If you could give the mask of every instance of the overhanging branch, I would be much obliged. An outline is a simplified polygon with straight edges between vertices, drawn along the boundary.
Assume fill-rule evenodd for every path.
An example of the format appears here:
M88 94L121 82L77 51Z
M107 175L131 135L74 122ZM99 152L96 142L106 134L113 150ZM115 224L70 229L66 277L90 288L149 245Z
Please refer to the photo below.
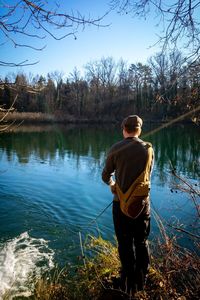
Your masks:
M78 12L71 11L71 14L68 13L55 2L53 2L54 9L51 9L52 3L48 1L32 0L34 1L23 0L19 0L12 4L8 4L1 1L0 6L1 10L0 15L0 32L2 36L1 47L7 42L11 42L14 47L24 47L39 51L43 50L46 46L35 46L35 41L39 40L43 40L48 36L49 36L56 40L61 40L73 35L76 39L75 33L76 34L80 25L84 29L86 25L91 25L101 27L110 26L108 25L100 24L104 18L109 12L109 11L97 18L86 17ZM6 66L10 67L34 65L38 62L28 63L28 59L18 63L14 62L0 61L0 66ZM24 43L20 40L23 36L31 39L30 42Z

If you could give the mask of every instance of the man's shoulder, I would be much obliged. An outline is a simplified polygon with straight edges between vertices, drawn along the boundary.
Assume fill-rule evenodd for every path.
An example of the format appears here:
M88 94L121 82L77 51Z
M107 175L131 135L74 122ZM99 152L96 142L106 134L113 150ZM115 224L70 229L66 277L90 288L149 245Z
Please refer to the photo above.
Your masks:
M143 140L139 138L135 138L137 139L123 139L117 142L111 146L110 150L112 151L124 146L124 145L128 144L130 145L131 143L134 147L134 144L140 144L146 148L146 147L149 148L147 147L152 147L152 144L149 142Z
M138 142L142 144L143 146L147 148L151 147L152 149L152 144L150 142L146 141L143 140L138 138Z
M138 138L136 139L123 139L117 142L111 146L109 153L111 154L116 153L116 150L125 150L127 147L130 148L134 147L133 148L137 145L142 148L145 149L152 148L152 144L149 142L141 140L143 139Z
M125 139L121 140L112 145L110 149L111 153L114 149L115 150L119 148L125 144L125 140L123 140Z
M147 148L151 148L149 147L153 148L152 144L149 142L145 141L145 145Z

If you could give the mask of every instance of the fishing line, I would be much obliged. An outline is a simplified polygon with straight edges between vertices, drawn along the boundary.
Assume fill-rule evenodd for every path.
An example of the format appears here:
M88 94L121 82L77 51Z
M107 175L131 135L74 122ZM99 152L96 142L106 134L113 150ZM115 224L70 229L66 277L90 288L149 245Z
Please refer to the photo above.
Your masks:
M114 201L111 201L97 216L88 223L89 224L85 226L88 226L86 228L90 227L92 224L92 223L96 222L99 217L110 207L113 202Z
M198 106L192 110L172 120L164 124L149 132L144 135L143 138L145 138L156 133L157 132L163 129L164 128L166 128L171 125L185 118L186 117L187 117L191 114L199 111L200 109L200 105Z
M76 230L71 229L69 228L68 230L73 233L76 234L83 230L86 230L94 224L92 223L96 223L97 219L101 217L106 210L110 207L113 202L112 200L108 205L101 210L97 216L90 221L85 225L81 226L73 224L69 222L67 223L71 226L75 226L76 228Z
M149 132L143 135L143 138L145 138L154 134L160 131L164 128L166 128L171 125L181 120L182 120L192 114L199 111L200 109L200 105L198 106L192 110L170 121L164 124ZM80 232L87 229L96 222L99 217L101 217L106 210L110 207L113 201L111 201L108 205L101 210L98 215L87 224L85 226L81 226L75 225L73 226L76 226L77 230L74 230L68 229L72 232L80 235ZM154 209L153 214L155 214L155 210Z

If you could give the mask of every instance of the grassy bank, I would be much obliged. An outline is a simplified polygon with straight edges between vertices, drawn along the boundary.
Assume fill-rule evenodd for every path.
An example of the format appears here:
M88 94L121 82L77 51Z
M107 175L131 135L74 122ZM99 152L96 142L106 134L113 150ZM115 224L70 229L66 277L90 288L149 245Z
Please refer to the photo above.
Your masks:
M14 112L9 112L6 116L5 121L8 123L13 121L17 123L23 122L25 124L49 123L73 123L71 124L78 123L89 123L116 122L116 120L115 119L105 118L101 119L103 118L90 117L92 118L81 117L75 116L68 114L60 112L56 112L52 114L43 113L39 112L20 112L12 111ZM0 120L4 117L5 113L1 112L0 113Z
M57 117L56 115L44 113L36 112L35 113L29 112L15 112L15 111L7 114L6 118L6 122L10 122L17 121L15 122L33 123L51 123L61 121L61 118ZM4 114L2 113L0 113L0 119L2 118ZM66 116L65 116L66 119L68 117ZM63 119L64 120L64 116Z
M179 300L192 299L199 299L200 285L200 263L197 255L186 250L177 245L174 240L169 240L164 243L151 244L152 253L151 258L151 267L149 271L146 287L145 291L136 293L133 297L120 290L116 285L116 280L119 276L119 269L120 265L118 256L117 247L109 242L104 240L100 237L96 238L92 236L88 236L84 246L84 256L81 257L81 264L61 271L56 273L49 279L40 279L35 286L34 299L50 300L51 299L87 300L132 299L175 299Z
M19 123L23 122L24 124L53 123L67 123L72 124L83 123L81 124L88 123L113 123L120 122L115 119L116 118L101 117L97 118L96 116L85 118L87 117L81 117L75 116L57 111L56 112L52 114L37 112L19 112L13 111L6 114L6 118L3 117L5 116L5 112L0 112L0 120L4 119L4 122L9 123L14 122ZM145 122L158 123L166 123L171 121L171 119L160 120L158 119L145 119ZM192 122L189 118L183 121L188 123ZM181 121L182 124L183 120L179 120Z

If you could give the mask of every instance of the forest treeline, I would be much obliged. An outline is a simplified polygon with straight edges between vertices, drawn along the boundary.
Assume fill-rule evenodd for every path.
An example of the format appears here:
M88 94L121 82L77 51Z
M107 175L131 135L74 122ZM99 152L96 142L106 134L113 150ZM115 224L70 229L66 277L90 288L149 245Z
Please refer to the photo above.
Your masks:
M58 120L68 119L102 121L112 121L121 120L123 116L132 113L141 114L146 120L156 120L165 121L179 116L192 110L199 105L200 91L200 67L199 63L191 64L185 64L183 56L180 52L173 52L167 55L159 53L149 58L146 64L140 62L129 64L123 59L116 61L111 57L103 57L99 60L88 62L84 67L84 76L76 67L68 77L64 77L64 73L56 71L47 74L47 76L27 74L20 72L6 76L5 78L1 77L0 86L0 107L7 110L12 104L17 94L17 99L14 105L15 109L19 112L38 112L50 114L54 114ZM193 119L199 116L192 115Z

